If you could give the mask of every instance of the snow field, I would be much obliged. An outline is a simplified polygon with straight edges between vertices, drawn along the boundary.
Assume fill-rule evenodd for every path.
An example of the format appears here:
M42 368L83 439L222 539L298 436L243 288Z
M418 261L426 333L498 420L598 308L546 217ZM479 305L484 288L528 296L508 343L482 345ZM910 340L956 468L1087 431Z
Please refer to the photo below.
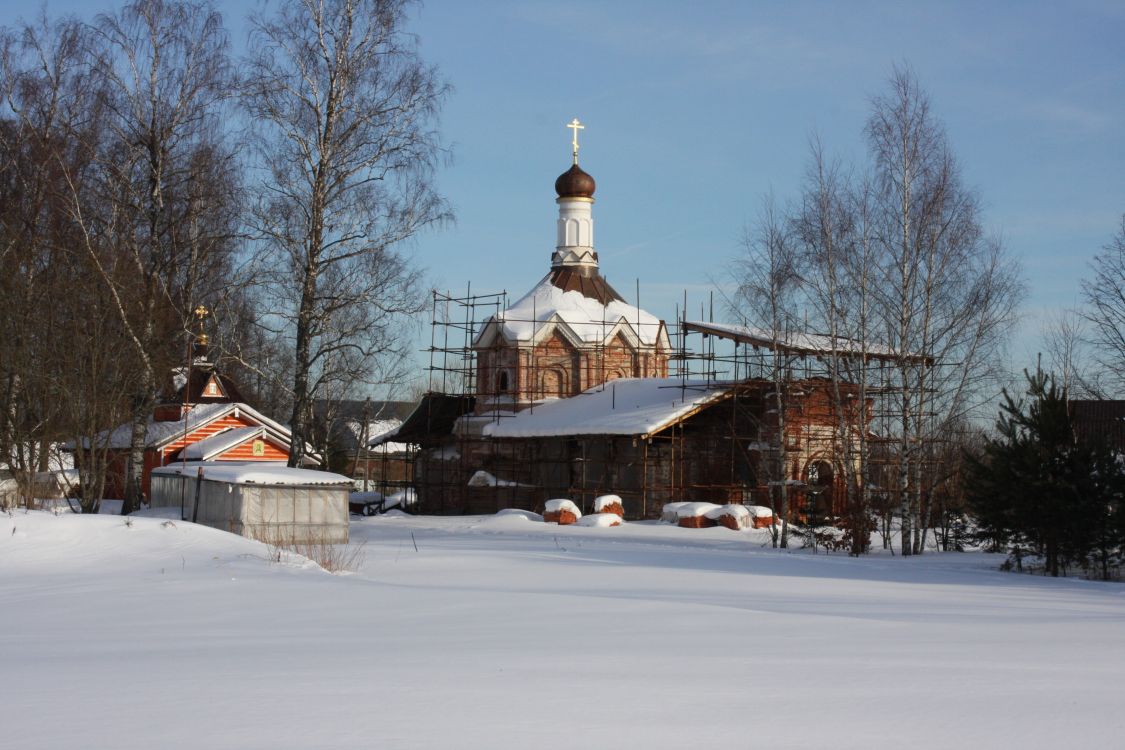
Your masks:
M536 523L534 514L436 518L392 514L353 520L351 538L364 546L364 565L356 575L330 575L299 558L276 562L267 546L208 528L162 518L90 517L33 513L0 516L1 701L7 710L0 745L16 748L571 748L575 747L868 748L904 738L921 748L1118 746L1125 726L1117 704L1125 667L1125 589L1118 585L998 573L998 557L979 554L930 554L907 560L878 555L862 558L769 550L767 530L689 529L640 521L609 529Z

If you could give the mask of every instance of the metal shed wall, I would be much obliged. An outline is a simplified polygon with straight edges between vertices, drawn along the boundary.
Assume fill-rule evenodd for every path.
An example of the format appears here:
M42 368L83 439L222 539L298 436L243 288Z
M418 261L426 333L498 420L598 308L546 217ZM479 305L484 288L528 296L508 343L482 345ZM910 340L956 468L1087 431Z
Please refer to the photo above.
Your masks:
M291 544L326 543L339 544L348 542L348 486L239 484L205 478L199 483L195 476L152 474L151 507L182 507L181 518L226 531L272 543Z

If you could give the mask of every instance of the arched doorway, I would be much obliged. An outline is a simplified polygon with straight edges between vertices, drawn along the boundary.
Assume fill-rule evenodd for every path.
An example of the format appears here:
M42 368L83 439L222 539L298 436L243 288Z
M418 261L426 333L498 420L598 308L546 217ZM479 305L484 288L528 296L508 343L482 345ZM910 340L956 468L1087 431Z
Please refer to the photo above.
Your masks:
M806 506L804 510L809 522L814 523L820 523L833 516L834 500L835 472L831 462L821 459L815 459L807 465L805 472L805 482Z

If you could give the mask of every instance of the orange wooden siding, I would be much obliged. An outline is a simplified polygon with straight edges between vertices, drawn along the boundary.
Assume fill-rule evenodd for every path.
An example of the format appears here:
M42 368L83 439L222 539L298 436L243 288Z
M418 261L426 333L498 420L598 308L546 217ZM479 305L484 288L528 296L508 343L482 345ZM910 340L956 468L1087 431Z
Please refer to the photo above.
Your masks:
M267 440L264 442L264 455L254 455L253 448L254 439L251 439L226 451L215 457L215 460L228 461L288 461L289 453Z
M186 438L181 437L167 444L164 448L165 455L170 456L177 452L186 445L193 444L224 431L229 428L239 428L259 425L241 416L235 417L232 413L226 416L205 425L188 434Z

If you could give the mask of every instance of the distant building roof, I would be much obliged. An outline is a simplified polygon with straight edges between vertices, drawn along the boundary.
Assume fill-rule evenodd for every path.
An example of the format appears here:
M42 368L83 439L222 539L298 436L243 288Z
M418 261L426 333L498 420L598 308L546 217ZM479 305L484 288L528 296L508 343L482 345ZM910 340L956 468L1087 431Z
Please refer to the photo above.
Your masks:
M1101 440L1118 449L1125 450L1125 400L1070 400L1069 407L1072 425L1076 439L1080 441Z
M435 393L427 393L399 429L383 435L382 441L392 440L403 443L411 443L424 446L436 444L452 433L454 424L459 417L472 412L476 399L466 396L459 396Z
M414 410L416 402L380 400L346 400L334 402L318 399L313 405L314 419L322 423L332 414L332 424L326 426L333 442L337 447L350 453L356 451L365 437L369 446L389 432L399 427Z

